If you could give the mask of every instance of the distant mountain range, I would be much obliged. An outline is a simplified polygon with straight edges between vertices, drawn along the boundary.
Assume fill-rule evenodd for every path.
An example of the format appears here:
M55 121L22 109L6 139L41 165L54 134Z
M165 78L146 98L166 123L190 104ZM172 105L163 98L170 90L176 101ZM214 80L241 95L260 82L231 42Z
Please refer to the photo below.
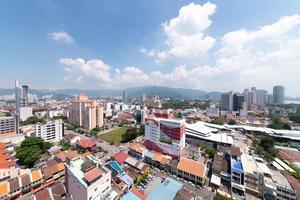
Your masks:
M221 92L207 92L200 90L193 89L175 88L168 87L152 86L146 86L144 87L139 87L123 89L100 89L96 90L76 89L64 89L52 90L40 89L42 90L34 89L29 89L29 93L34 94L40 96L52 94L57 98L67 98L75 96L81 93L83 93L91 97L102 97L117 96L121 96L124 90L126 90L129 97L138 97L145 93L146 96L157 95L163 98L189 99L197 98L208 99L206 98L215 99L219 99ZM14 89L0 89L0 95L9 95L14 93Z

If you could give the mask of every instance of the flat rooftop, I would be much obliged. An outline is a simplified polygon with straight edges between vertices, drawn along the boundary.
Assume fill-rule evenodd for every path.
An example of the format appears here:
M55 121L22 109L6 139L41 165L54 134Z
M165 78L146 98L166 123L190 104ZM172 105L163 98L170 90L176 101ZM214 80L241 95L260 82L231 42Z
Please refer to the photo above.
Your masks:
M156 200L160 199L169 200L173 200L176 195L177 192L182 188L183 184L170 178L166 178L156 185L153 190L150 191L147 197L147 200Z
M258 167L253 157L254 156L252 156L248 154L242 154L241 157L241 161L244 168L244 171L247 173L254 174L252 173L256 172Z
M272 178L275 184L288 189L293 189L286 178L285 179L284 175L279 172L280 171L271 170L272 174Z
M186 135L194 136L194 137L210 141L215 142L227 144L233 145L233 138L226 133L224 132L219 132L218 129L206 126L204 122L197 122L193 124L186 123Z
M71 172L75 175L80 182L87 187L89 185L96 181L100 178L102 177L102 175L107 173L107 170L102 167L96 158L90 155L86 157L81 157L70 161L70 164L66 164L66 165Z

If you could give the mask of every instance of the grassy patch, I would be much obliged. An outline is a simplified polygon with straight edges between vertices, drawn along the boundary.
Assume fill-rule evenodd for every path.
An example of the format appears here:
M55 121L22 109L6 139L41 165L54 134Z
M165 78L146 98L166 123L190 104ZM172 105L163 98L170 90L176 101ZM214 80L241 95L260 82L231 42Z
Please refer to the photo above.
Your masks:
M121 143L122 139L122 135L125 134L126 130L130 128L128 127L121 127L117 129L116 129L104 134L99 135L99 138L106 141L110 143L116 144L117 145Z

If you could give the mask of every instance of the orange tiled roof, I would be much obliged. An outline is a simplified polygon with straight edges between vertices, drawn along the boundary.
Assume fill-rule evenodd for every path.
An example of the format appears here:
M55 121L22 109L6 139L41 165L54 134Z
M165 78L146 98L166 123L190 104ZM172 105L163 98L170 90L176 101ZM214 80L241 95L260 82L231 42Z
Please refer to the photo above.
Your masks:
M49 167L44 168L43 171L44 176L47 177L55 174L59 172L64 170L65 166L64 167L64 163L60 162L62 163L58 163L53 165Z
M91 139L83 139L79 141L78 140L77 145L78 145L86 149L88 148L92 148L92 147L96 146L96 141Z
M5 149L1 149L0 147L0 154L5 154L9 152L9 151Z
M177 166L178 167L176 168L180 170L196 176L201 177L203 178L205 174L205 164L200 162L199 162L183 157L182 156Z
M91 153L90 152L86 152L80 155L83 157L86 157L91 155Z
M9 186L7 181L3 181L5 182L1 182L0 185L0 196L2 196L8 193L9 191Z
M4 162L12 158L12 156L4 154L0 154L0 163L3 162Z
M6 144L4 143L0 143L0 149L5 149L6 148Z
M32 181L33 182L37 181L41 179L42 179L41 171L40 170L36 170L31 173Z
M153 160L154 160L162 164L166 164L167 160L166 156L160 153L154 152L153 153Z
M129 149L137 152L143 154L144 148L143 150L143 145L142 145L138 143L133 143L133 144L129 146Z
M0 169L6 169L10 168L15 165L16 165L16 161L3 161L5 162L0 162Z
M56 154L55 153L55 157L57 157L60 161L65 162L67 158L71 159L78 155L77 151L68 150L66 151L60 152Z

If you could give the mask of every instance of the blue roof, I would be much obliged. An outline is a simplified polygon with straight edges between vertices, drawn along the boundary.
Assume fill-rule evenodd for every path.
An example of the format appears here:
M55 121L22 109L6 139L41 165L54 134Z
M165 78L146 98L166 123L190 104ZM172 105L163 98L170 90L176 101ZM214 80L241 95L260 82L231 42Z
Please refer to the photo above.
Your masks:
M122 197L121 200L140 200L140 198L130 191Z
M231 157L231 166L232 170L237 171L241 173L243 173L243 167L241 161L240 161L235 158Z
M170 178L166 178L163 182L157 184L154 188L154 189L150 191L147 197L147 200L155 200L162 199L162 196L164 200L173 200L178 190L179 190L182 188L183 184Z

